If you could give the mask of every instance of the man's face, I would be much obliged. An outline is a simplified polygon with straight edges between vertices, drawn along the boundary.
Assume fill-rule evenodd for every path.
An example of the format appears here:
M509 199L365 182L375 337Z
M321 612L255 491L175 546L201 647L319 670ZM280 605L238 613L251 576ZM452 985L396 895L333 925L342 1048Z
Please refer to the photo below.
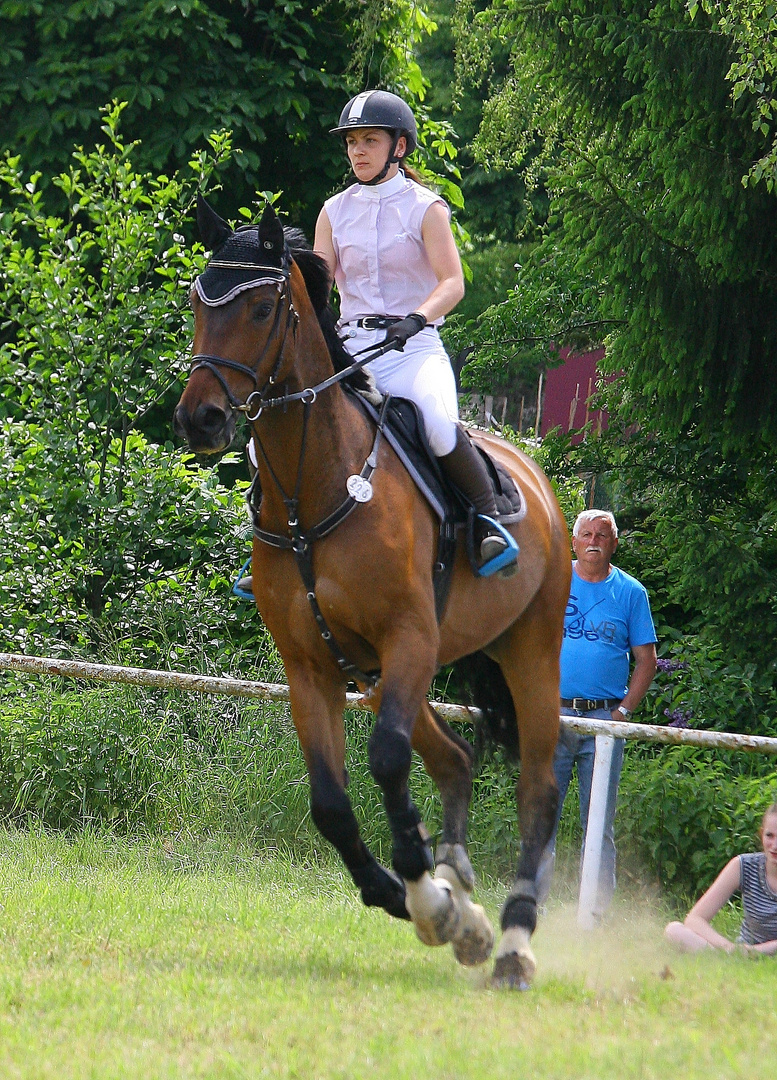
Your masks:
M595 571L608 567L618 544L617 538L613 533L610 521L605 518L598 518L591 521L586 521L580 524L578 535L572 537L572 547L578 560L583 566Z

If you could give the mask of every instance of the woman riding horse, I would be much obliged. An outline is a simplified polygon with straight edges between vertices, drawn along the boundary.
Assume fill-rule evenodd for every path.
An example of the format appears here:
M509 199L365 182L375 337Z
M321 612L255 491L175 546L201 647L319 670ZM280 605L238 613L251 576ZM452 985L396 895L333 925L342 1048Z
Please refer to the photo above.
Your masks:
M552 764L559 723L558 660L570 572L566 527L551 488L540 469L511 444L482 432L475 437L521 489L523 510L507 527L521 550L517 573L510 578L473 576L464 542L458 544L448 600L438 622L433 583L440 524L393 449L335 372L324 312L329 286L326 266L313 252L289 248L277 216L268 206L259 225L233 230L202 201L198 217L204 244L215 253L191 293L195 324L191 376L174 415L176 428L198 452L219 452L233 439L236 413L247 412L257 447L262 496L256 515L252 576L257 605L283 659L290 689L291 709L310 777L312 817L320 831L339 851L366 903L413 922L420 939L431 946L451 942L461 963L482 963L492 948L493 934L482 909L469 900L475 878L466 851L466 820L472 785L472 749L431 707L425 697L438 668L484 649L494 720L517 735L522 759L517 794L522 841L516 878L502 912L494 981L507 986L528 985L536 968L529 941L536 924L537 872L554 823L557 795ZM370 704L377 716L368 747L370 770L382 790L393 841L392 872L379 865L364 844L346 790L344 712L348 679L372 686ZM418 752L441 793L443 816L435 870L429 840L408 788L412 748ZM370 477L368 501L353 500L351 481Z
M436 328L464 295L463 273L449 222L450 210L440 197L421 184L404 160L417 146L416 119L405 102L393 93L377 90L359 94L348 102L333 133L341 135L357 182L325 203L317 222L313 249L324 256L340 296L340 327L346 349L353 355L392 340L402 352L388 352L368 365L379 391L415 401L422 414L429 442L447 478L469 499L478 512L476 545L482 576L498 571L506 576L514 566L518 550L511 537L495 523L497 512L492 484L481 458L458 423L458 401L454 374Z

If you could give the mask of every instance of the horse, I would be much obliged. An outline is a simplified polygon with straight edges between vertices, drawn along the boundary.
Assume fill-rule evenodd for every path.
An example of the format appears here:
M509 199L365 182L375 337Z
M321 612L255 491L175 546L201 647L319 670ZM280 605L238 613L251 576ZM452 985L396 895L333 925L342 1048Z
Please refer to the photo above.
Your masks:
M189 377L174 413L174 429L196 453L214 454L227 448L235 436L237 414L246 413L256 445L261 496L255 516L251 574L256 606L279 651L288 681L291 713L308 772L312 818L320 834L337 849L365 903L412 922L419 940L432 947L450 943L459 964L482 965L492 953L495 934L482 907L472 901L475 876L466 848L467 819L472 789L474 750L434 709L426 696L440 666L476 660L493 727L521 747L516 794L521 843L515 878L500 912L501 934L492 973L493 985L526 989L537 969L530 941L537 922L538 883L546 861L559 798L552 765L559 727L559 657L571 570L567 526L550 484L538 465L507 440L474 428L470 434L513 479L523 494L525 513L509 527L521 549L513 577L478 577L458 536L444 611L438 612L432 579L440 541L437 519L397 454L345 385L357 366L339 342L329 302L331 283L325 262L310 249L299 230L284 227L269 203L258 223L233 230L200 195L197 214L200 233L211 260L190 291L195 324ZM376 716L368 744L368 768L381 790L392 841L391 869L383 866L365 846L347 791L344 720L347 685L356 682ZM413 749L441 794L442 826L436 853L408 788Z

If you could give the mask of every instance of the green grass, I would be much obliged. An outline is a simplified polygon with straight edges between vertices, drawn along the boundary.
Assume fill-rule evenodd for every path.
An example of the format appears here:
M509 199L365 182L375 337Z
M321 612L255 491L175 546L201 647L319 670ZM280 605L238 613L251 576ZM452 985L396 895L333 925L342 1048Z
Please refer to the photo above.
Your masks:
M326 859L297 864L273 852L257 853L227 840L180 837L140 842L88 831L70 840L40 832L0 832L0 1076L4 1078L195 1078L269 1077L414 1079L430 1075L451 1078L689 1078L761 1076L777 1050L773 1020L775 973L773 962L722 956L683 957L672 953L660 938L664 915L654 899L638 891L614 911L610 926L589 936L578 933L564 882L535 937L540 974L532 991L522 994L490 990L487 971L458 968L449 949L427 950L406 925L361 907L340 868ZM503 890L492 886L481 897L494 918Z

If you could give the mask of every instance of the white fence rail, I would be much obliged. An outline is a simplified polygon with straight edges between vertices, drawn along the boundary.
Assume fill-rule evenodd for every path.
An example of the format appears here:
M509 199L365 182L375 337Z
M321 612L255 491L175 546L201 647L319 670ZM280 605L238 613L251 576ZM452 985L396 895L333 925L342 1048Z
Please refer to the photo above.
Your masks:
M595 898L600 863L610 763L615 738L761 753L777 756L777 739L732 733L561 716L561 723L579 733L596 735L596 750L585 851L583 857L578 915L580 926L593 926L592 908ZM0 653L0 669L32 674L101 681L217 695L237 696L270 701L289 701L289 690L287 685L179 672L100 664L76 660L34 657L18 654ZM433 702L434 708L448 720L480 719L480 710L453 703ZM347 694L348 708L365 708L362 694Z

